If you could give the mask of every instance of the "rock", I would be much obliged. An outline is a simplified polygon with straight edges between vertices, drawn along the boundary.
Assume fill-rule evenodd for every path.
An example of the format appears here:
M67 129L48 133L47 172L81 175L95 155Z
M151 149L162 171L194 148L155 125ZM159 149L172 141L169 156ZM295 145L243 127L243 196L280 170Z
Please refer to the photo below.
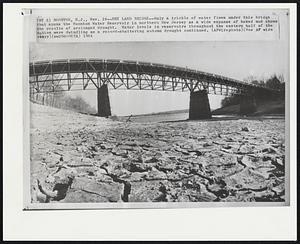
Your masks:
M93 203L95 200L95 195L97 200L97 201L102 202L110 201L111 202L116 202L120 200L123 189L123 185L115 182L109 183L96 182L92 180L81 178L77 178L74 182L72 186L73 193L75 191L80 191L86 193L80 195L85 198L81 200L79 196L77 200L79 202L84 202L84 201L88 202L91 200ZM70 202L71 199L73 199L72 195L67 197L64 201L65 202Z
M50 174L50 176L49 174L45 181L47 183L54 183L55 181L55 177L54 176Z
M249 131L248 127L244 127L243 126L242 131L248 132Z
M69 189L71 186L73 182L74 178L72 177L68 177L68 180L61 181L64 183L56 183L54 187L53 188L53 192L57 192L57 194L54 198L53 196L53 200L58 201L59 201L65 198Z
M145 178L145 180L152 180L156 179L159 180L163 179L167 179L167 177L165 173L154 168L152 168L152 169Z
M201 146L206 147L213 145L210 143L205 143Z
M176 201L181 202L189 202L190 200L188 196L189 195L179 195L177 199L176 200Z
M105 170L101 168L99 168L98 170L97 168L97 172L98 176L100 174L107 174L106 170Z
M276 153L277 151L273 148L269 147L264 149L261 151L264 153L268 152L266 153Z
M146 176L147 176L147 172L141 172L143 173L137 172L133 172L135 173L132 173L128 180L131 182L134 182L143 181ZM123 177L122 178L123 180Z
M153 163L160 162L158 161L160 160L155 157L149 157L145 159L144 162L145 163Z
M150 168L150 167L142 163L130 163L128 164L123 164L126 169L131 172L145 172L149 170Z
M255 148L251 145L247 144L248 145L243 145L239 148L238 152L242 154L249 154L253 153L254 149Z
M119 150L130 151L134 151L135 149L135 147L127 145L122 145L118 146Z
M203 154L204 153L198 150L190 150L187 152L192 153L193 153L197 156L202 156Z
M131 186L131 192L129 196L129 202L148 202L161 201L165 200L164 195L161 191L161 188L163 183L160 181L152 181L148 182L133 182Z
M117 149L119 148L115 148L113 149L112 149L111 153L117 156L127 157L128 154L127 150Z
M284 172L285 168L284 165L284 161L280 159L274 158L271 160L271 164L275 166L278 170L280 170Z
M227 149L231 149L232 147L229 145L224 145L223 148L227 150Z

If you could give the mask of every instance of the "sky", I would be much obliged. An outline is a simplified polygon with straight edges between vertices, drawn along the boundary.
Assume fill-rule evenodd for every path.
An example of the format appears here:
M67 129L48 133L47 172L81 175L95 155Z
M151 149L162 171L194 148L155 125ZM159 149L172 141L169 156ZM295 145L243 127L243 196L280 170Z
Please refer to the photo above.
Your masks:
M281 24L281 34L279 40L269 41L236 41L184 42L125 42L103 43L31 43L30 48L30 61L35 61L57 59L88 58L130 60L159 63L184 67L217 74L236 79L242 80L250 76L261 78L267 78L274 74L283 75L285 80L288 81L289 73L289 52L287 34L287 28L283 28ZM181 109L187 109L189 104L189 92L136 91L132 90L109 90L112 114L121 115L139 114ZM96 108L96 91L82 91L80 92L69 92L70 96L80 95L90 104ZM211 110L220 107L220 102L225 97L218 95L209 95Z

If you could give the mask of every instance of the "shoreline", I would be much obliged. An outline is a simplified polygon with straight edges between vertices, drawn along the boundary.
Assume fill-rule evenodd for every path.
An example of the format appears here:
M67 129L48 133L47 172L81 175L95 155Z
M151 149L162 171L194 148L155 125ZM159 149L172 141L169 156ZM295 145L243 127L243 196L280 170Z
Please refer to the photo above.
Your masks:
M177 113L179 114L175 114L169 115L171 114L161 115L163 114L158 115L136 116L123 116L117 117L117 121L124 122L129 118L133 120L128 122L145 123L151 123L155 122L159 123L163 123L188 122L194 122L198 121L199 122L204 121L208 122L209 121L218 121L239 120L267 120L271 119L280 120L284 120L285 116L280 114L264 115L247 116L233 115L212 115L212 118L208 119L191 120L187 118L185 119L173 119L168 120L168 117L179 115L178 116L180 115L184 113ZM161 118L159 121L155 121L155 119L158 119ZM149 122L145 120L149 118ZM144 122L143 118L145 118ZM151 119L152 116L152 121ZM138 120L143 120L141 121Z

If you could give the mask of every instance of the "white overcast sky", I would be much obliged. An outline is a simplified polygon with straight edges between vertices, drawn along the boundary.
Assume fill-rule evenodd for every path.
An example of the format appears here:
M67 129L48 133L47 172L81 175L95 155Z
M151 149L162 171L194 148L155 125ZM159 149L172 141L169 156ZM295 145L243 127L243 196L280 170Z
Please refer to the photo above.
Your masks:
M261 78L267 78L274 74L283 75L287 82L289 75L289 56L287 18L280 23L280 39L273 41L244 41L236 42L232 41L198 42L142 42L86 43L52 43L43 44L31 43L30 48L30 61L48 60L55 59L88 58L111 59L131 60L151 62L180 66L218 74L241 80L251 75ZM113 114L122 115L138 114L188 108L189 100L189 92L175 92L110 90L110 99ZM96 107L96 91L84 91L82 92L69 92L70 95L82 95L92 106ZM222 96L209 95L210 103L212 109L219 107Z

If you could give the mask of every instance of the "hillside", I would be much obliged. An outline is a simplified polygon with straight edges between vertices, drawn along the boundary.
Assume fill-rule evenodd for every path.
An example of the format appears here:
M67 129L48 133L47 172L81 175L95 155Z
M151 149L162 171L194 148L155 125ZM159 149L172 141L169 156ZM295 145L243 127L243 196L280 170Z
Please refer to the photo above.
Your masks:
M285 111L285 104L284 100L281 100L277 101L271 101L261 102L257 103L257 111L252 115L268 115L273 114L284 115ZM220 108L213 111L212 112L213 115L224 115L235 114L239 114L240 106L238 103L237 105L225 106L227 107Z

